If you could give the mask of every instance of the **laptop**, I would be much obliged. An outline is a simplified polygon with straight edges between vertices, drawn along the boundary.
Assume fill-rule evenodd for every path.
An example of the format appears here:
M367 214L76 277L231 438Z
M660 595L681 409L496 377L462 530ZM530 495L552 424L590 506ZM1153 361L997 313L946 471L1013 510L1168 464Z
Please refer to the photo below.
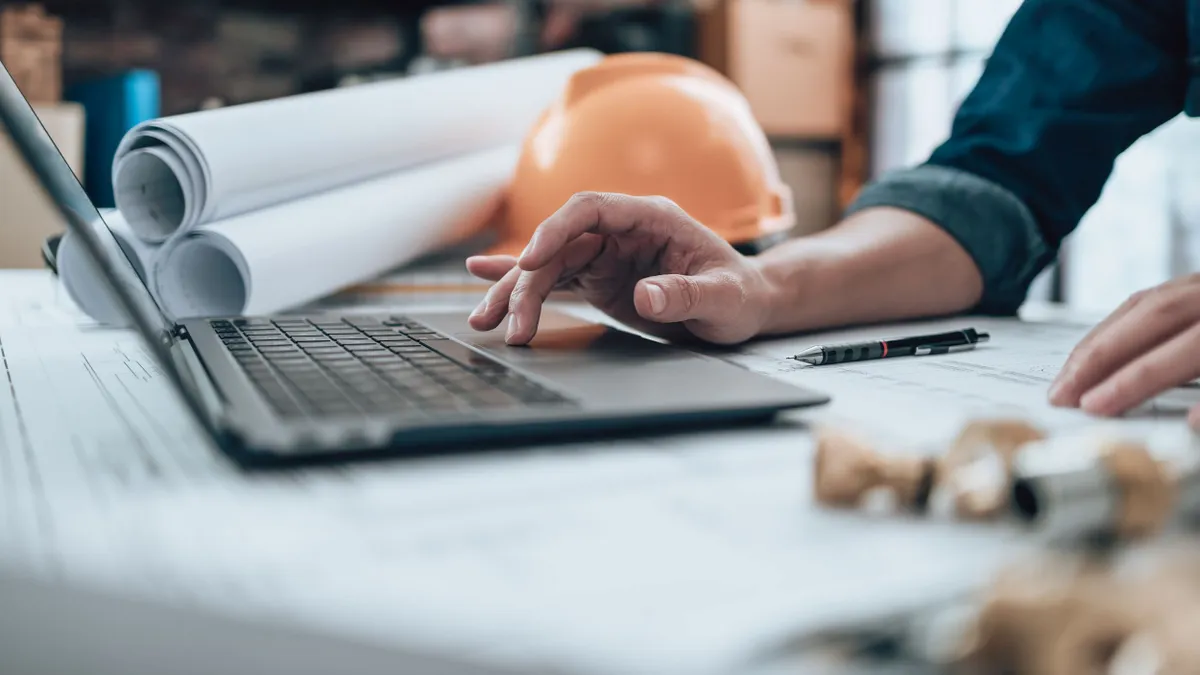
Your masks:
M502 331L478 332L469 327L466 312L367 313L217 317L172 321L161 311L6 69L0 65L0 123L97 268L131 324L143 338L184 403L221 451L244 467L263 467L302 461L335 461L380 454L400 455L544 440L580 440L597 434L670 430L766 421L784 410L827 403L828 396L757 374L726 361L546 308L536 338L527 346L506 346Z

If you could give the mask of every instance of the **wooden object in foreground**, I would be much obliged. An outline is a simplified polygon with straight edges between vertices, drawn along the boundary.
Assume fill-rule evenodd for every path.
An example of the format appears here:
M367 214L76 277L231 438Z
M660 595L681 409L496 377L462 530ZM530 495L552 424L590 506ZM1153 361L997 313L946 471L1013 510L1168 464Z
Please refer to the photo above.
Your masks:
M1001 418L977 420L965 425L947 453L939 462L934 499L935 503L948 502L956 517L966 520L992 519L1000 515L1007 506L1012 483L1013 463L1018 452L1027 443L1044 439L1046 435L1041 429L1022 420Z
M932 459L905 455L882 455L860 439L841 432L825 430L820 432L817 439L813 489L818 501L824 504L837 507L856 507L862 504L872 492L880 490L890 493L897 506L909 510L924 510L932 480L934 467Z

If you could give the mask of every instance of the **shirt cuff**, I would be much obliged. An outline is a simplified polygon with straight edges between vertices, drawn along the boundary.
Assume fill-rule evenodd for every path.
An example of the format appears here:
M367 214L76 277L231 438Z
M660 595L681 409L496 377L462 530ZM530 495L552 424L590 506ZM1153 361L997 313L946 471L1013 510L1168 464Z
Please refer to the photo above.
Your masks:
M1025 299L1032 281L1055 255L1047 245L1030 210L1016 195L997 184L962 170L929 164L889 173L865 187L847 209L846 216L871 207L890 207L908 210L931 221L943 229L961 245L975 262L983 278L984 290L975 312L986 314L1014 315Z

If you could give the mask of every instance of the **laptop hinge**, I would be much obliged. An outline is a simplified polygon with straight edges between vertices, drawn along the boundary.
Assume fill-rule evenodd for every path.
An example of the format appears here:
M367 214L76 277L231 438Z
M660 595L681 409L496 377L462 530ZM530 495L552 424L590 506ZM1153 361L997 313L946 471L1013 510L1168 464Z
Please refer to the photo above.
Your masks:
M221 396L213 385L208 370L200 360L190 338L188 330L182 324L175 324L171 332L176 339L175 349L186 366L180 369L187 381L184 386L190 386L203 408L202 412L206 417L210 431L223 444L240 444L241 436L232 429Z

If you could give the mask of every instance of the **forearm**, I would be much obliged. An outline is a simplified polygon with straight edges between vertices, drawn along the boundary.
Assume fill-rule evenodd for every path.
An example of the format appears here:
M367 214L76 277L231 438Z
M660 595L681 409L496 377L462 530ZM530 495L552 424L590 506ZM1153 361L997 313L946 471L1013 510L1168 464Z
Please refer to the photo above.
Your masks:
M981 273L969 254L944 230L920 215L899 208L877 207L857 212L830 229L808 237L791 240L756 257L770 290L769 308L761 333L768 335L867 322L895 320L959 313L978 304L983 288Z
M864 188L842 223L819 235L790 241L758 257L771 296L761 332L773 334L861 322L894 320L967 311L1006 315L1017 312L1034 277L1054 259L1059 245L1098 198L1115 158L1140 136L1179 113L1188 81L1184 5L1176 0L1026 0L998 43L979 82L957 112L951 135L923 165L889 175Z

